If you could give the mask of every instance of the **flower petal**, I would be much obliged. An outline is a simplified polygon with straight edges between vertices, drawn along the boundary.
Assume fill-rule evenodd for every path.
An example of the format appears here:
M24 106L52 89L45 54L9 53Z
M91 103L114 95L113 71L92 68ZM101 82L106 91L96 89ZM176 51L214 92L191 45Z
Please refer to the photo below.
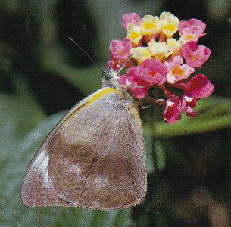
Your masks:
M166 105L166 107L164 111L163 116L164 119L167 123L172 124L176 122L176 121L180 119L181 115L182 112L184 108L183 101L180 97L174 97L176 98L171 98L167 100Z
M144 87L135 87L133 88L129 88L129 90L132 94L134 97L139 99L141 98L145 98L145 96L146 96L148 92L148 88Z
M214 90L214 86L206 76L202 74L197 74L197 75L192 78L192 79L185 84L184 93L186 96L191 97L198 99L206 98L212 94Z

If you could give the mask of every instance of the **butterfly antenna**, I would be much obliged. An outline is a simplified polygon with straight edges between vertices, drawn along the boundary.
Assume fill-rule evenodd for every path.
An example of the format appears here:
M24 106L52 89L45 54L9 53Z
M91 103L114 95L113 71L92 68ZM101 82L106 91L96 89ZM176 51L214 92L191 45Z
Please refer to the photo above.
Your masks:
M82 46L79 45L72 37L68 37L68 39L82 51L89 59L92 63L97 65L98 69L99 69L103 72L105 72L105 69L100 65L96 62L95 61L86 50L83 49Z
M98 62L102 62L98 60L100 59L97 58L96 52L94 46L93 40L91 38L90 42L91 40L91 46L92 48L91 49L93 53L93 57L94 56L96 61Z

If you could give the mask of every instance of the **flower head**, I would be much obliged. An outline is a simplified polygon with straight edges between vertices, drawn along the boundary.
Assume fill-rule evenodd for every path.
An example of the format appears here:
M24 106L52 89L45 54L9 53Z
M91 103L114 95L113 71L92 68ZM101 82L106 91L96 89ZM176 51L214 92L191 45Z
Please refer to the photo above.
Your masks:
M192 75L197 67L201 67L208 59L211 54L211 50L203 45L198 45L198 39L206 34L204 33L206 26L203 22L194 18L187 21L181 20L169 12L164 12L159 16L146 15L142 17L135 13L131 13L125 14L122 18L122 24L127 33L125 40L113 40L110 44L110 50L111 58L107 63L112 69L124 72L119 77L118 82L123 89L127 89L134 98L142 99L147 97L152 98L148 89L153 88L160 89L166 97L166 101L162 99L161 104L166 106L163 115L166 122L171 124L179 120L183 112L188 116L192 117L196 116L194 109L198 100L205 98L212 94L214 87L208 78L202 74ZM172 92L178 89L177 95ZM156 102L161 99L158 96ZM178 40L176 37L180 37Z

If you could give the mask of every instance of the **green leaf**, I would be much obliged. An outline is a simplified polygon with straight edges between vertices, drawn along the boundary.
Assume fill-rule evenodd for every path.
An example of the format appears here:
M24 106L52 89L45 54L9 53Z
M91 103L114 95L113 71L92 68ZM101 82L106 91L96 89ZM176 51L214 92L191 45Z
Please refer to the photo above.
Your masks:
M63 48L60 44L58 40L57 33L57 25L54 16L51 12L53 9L53 1L49 2L42 0L44 7L39 11L43 16L38 13L37 15L39 18L41 25L41 32L47 35L41 37L40 44L40 48L41 58L42 68L46 71L51 72L63 77L69 81L77 87L81 89L82 92L86 95L88 95L97 89L101 88L101 75L100 77L101 70L96 67L78 68L71 66L69 57L67 53L65 48ZM79 50L76 46L76 51L80 51Z
M17 82L16 91L14 95L8 95L0 92L0 145L1 149L0 160L0 182L2 181L2 177L4 177L7 166L13 156L18 153L18 146L21 141L25 135L30 130L40 121L46 117L38 105L34 101L30 94L30 90L23 81L19 80ZM0 184L0 190L3 186L3 184Z
M48 47L41 45L41 50L42 54L41 59L42 65L45 70L56 74L63 77L64 78L68 81L69 81L74 85L79 88L81 88L81 91L86 95L88 95L98 89L101 88L101 79L102 79L100 75L101 71L96 67L78 68L74 67L69 64L68 63L68 59L66 55L65 51L62 47L57 44L56 48L55 49L50 47ZM43 42L50 42L49 37L49 35L47 36L45 36ZM47 20L44 21L44 26L47 26ZM51 34L50 34L51 37L53 35ZM52 21L51 24L52 26Z
M50 71L59 75L63 77L79 88L81 88L81 91L86 95L88 95L98 89L101 88L101 81L100 70L96 67L80 68L82 69L75 68L69 65L63 63L62 54L58 55L50 55L51 50L45 50L43 56L42 60L44 65L43 65L46 70ZM60 51L61 54L63 52L61 48L60 49L56 48ZM50 53L46 56L45 53Z
M166 154L160 140L156 140L154 146L155 147L154 151L156 159L156 163L158 170L163 170L165 168L166 160Z
M30 90L24 82L25 81L17 80L17 83L14 83L17 85L15 95L8 95L0 92L0 127L1 129L0 134L0 138L8 138L15 139L11 136L22 137L40 121L46 117L38 105L34 100L31 95Z
M151 135L158 137L170 137L175 136L186 135L196 133L202 133L206 132L213 131L229 127L231 122L230 114L231 104L230 100L224 98L214 97L209 98L205 99L199 101L197 106L195 109L198 115L194 118L183 116L181 120L180 120L174 124L168 124L164 122L158 122L153 126L149 124L144 126L146 131Z
M149 135L151 134L146 133L146 130L144 130L144 135L145 147L146 163L146 169L148 173L152 173L154 170L154 161L152 156L153 150L153 137Z
M106 226L127 226L131 225L130 209L125 209L113 211L95 211L79 208L64 208L60 207L56 208L55 207L47 208L32 208L24 206L21 202L20 197L20 188L27 165L31 159L33 154L39 147L46 136L62 117L65 113L59 113L61 114L54 115L45 120L40 123L23 138L19 143L15 143L13 147L9 150L5 149L7 160L3 166L1 166L0 207L1 211L0 216L0 223L5 226L78 226L82 227L91 226Z

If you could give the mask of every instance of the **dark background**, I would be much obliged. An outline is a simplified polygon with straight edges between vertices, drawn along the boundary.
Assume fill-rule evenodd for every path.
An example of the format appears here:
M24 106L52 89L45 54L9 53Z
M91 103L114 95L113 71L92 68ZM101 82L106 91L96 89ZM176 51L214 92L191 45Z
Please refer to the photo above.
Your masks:
M229 99L230 89L230 15L229 8L231 4L229 0L187 0L183 1L161 0L157 1L145 0L91 1L77 0L1 0L0 5L0 168L0 225L7 226L158 226L230 226L230 168L230 103ZM133 208L109 212L91 211L79 208L29 208L22 205L19 196L19 189L27 164L45 136L63 115L64 111L71 108L73 104L100 87L100 71L79 48L73 45L67 37L72 37L87 51L98 64L104 65L108 58L108 48L110 40L124 37L125 33L120 26L121 16L128 12L136 12L142 16L146 14L159 15L163 11L169 11L177 16L182 21L194 17L207 23L206 36L199 41L212 50L212 55L207 63L198 71L208 76L215 86L215 91L212 97L200 102L197 119L183 118L181 122L170 126L162 121L159 108L153 107L140 113L143 120L147 155L148 181L148 192L144 203Z

